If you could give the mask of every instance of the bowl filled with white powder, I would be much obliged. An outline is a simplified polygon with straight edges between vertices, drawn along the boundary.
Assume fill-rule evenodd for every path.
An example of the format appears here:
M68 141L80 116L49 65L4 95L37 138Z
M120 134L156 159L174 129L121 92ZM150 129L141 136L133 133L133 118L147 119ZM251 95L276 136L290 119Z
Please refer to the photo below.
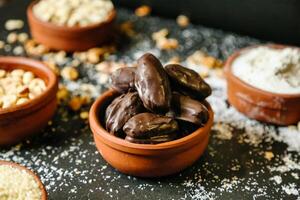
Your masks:
M227 80L227 91L229 103L235 107L235 108L249 117L261 121L281 125L285 125L294 124L300 121L300 48L281 45L258 45L239 50L228 58L225 65L225 72Z
M0 161L0 199L3 200L47 200L47 194L45 188L40 179L37 175L27 168L15 163L6 161Z
M56 50L75 51L83 51L96 46L104 44L112 39L113 31L113 23L116 17L116 11L111 0L40 0L30 4L27 10L27 16L32 37L38 42L43 44L46 46Z

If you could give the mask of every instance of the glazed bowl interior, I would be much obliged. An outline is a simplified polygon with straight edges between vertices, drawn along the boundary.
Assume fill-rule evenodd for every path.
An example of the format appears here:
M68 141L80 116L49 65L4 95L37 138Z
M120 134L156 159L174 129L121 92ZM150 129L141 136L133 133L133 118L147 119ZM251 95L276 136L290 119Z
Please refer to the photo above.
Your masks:
M192 145L200 141L198 139L205 138L209 134L209 130L213 123L213 112L209 104L206 101L205 104L209 111L209 119L205 126L199 128L194 132L188 135L178 139L168 142L157 144L138 144L129 142L121 138L119 138L110 134L105 130L104 119L106 109L111 102L112 102L114 98L118 96L118 93L111 90L103 94L94 104L91 109L90 116L96 125L92 127L93 132L108 140L110 144L117 148L121 148L126 150L130 152L134 151L135 153L139 153L144 154L147 150L151 151L151 150L155 151L167 149L173 149L177 148L180 149L181 147L185 148L187 144Z
M36 77L40 78L45 81L46 86L46 90L43 93L36 97L23 104L13 106L8 108L0 109L0 115L13 112L18 110L27 109L37 106L39 104L47 103L46 99L50 95L57 91L57 79L56 75L52 72L52 70L42 63L41 62L25 58L19 57L0 57L0 69L3 69L7 71L11 71L15 69L24 69L22 70L33 72Z

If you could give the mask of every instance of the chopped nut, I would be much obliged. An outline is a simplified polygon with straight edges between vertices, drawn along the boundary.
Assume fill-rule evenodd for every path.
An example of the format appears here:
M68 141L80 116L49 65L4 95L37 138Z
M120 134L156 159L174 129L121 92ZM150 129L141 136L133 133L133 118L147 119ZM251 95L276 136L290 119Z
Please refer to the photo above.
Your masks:
M151 12L151 7L147 6L148 5L144 5L139 7L135 10L135 15L140 16L138 17L143 17L149 15Z
M89 49L87 53L87 58L88 62L95 64L100 62L101 58L101 57L105 52L103 48L91 48L93 49Z
M198 65L202 65L207 67L210 68L221 68L223 65L222 61L218 59L208 55L203 52L199 50L195 52L192 55L187 58L187 61L192 64Z
M55 62L51 61L44 61L45 64L57 75L61 74L60 73L60 70L56 64Z
M187 27L189 25L190 21L188 17L184 15L179 15L176 20L177 24L181 27Z
M59 64L64 64L66 61L66 52L64 51L60 51L57 53L55 53L54 57L54 61Z
M10 30L15 30L23 28L24 24L25 23L21 20L13 19L9 19L11 20L7 20L5 24L5 26L6 30L12 31Z
M178 48L178 44L179 45L177 40L172 38L168 39L162 39L158 40L156 44L159 49L166 50L174 49Z
M42 79L38 78L33 78L35 79L31 80L28 86L28 87L30 91L31 95L36 96L40 95L42 92L46 90L46 85L44 81Z
M16 32L12 32L8 34L7 38L7 42L11 44L14 43L16 43L18 39L18 36Z
M61 72L61 76L65 79L70 80L75 80L77 79L79 75L77 70L75 69L77 68L71 67L64 67Z
M6 95L2 96L2 108L7 108L12 106L16 104L17 98L17 96L12 94L8 95Z
M82 104L82 99L79 97L73 97L69 102L69 106L73 111L77 111L81 108Z
M223 69L217 69L216 68L215 73L219 78L224 78L224 74Z
M2 78L6 76L6 71L1 69L0 70L0 78Z
M165 28L158 31L159 32L154 32L152 35L152 39L156 41L162 39L162 38L166 38L167 37L169 33L168 29Z
M209 77L209 75L208 71L204 71L200 72L200 74L201 78L205 78Z
M84 111L80 113L80 118L84 120L88 119L89 115L90 114L86 111Z
M28 85L29 85L29 84L34 78L34 74L33 73L28 71L29 72L25 72L23 75L23 80L22 78L23 84Z
M122 23L119 28L121 32L125 34L130 37L131 37L137 34L136 33L134 30L134 26L132 22L131 21L127 21L127 22Z
M40 56L48 52L49 52L49 48L48 48L41 44L36 43L34 40L29 40L25 42L25 49L28 54L34 56Z
M12 70L10 73L11 76L16 77L22 77L24 75L25 71L21 69L14 69L16 70Z
M300 120L297 125L298 129L299 132L300 130Z
M61 85L60 84L59 89L56 96L59 103L63 102L67 100L69 96L69 92L65 86Z
M21 98L17 100L16 105L19 105L25 103L30 99L27 98Z
M28 39L29 38L28 34L24 32L25 33L22 33L18 34L18 41L21 43L25 43Z
M269 151L266 151L264 155L265 159L270 160L268 161L272 160L272 159L274 156L273 152Z
M83 62L87 61L87 53L85 52L74 52L73 56L74 58L79 60L79 61Z
M170 64L179 64L180 62L180 57L176 56L175 56L171 58L170 58L168 62Z
M17 46L13 49L13 53L16 55L20 55L24 53L24 50L22 46Z

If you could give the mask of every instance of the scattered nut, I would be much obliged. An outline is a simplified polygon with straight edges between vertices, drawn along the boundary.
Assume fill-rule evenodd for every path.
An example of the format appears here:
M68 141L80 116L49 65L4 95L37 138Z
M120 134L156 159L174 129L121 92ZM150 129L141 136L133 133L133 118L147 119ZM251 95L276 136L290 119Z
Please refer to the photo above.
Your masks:
M61 74L60 73L60 70L58 66L57 66L55 62L51 61L44 61L45 64L57 75Z
M146 5L145 5L138 7L135 11L135 15L140 16L138 17L143 17L148 15L150 14L152 9L150 9L152 8Z
M181 62L180 57L176 56L175 56L171 58L170 58L168 62L166 63L171 64L179 64Z
M297 125L298 129L299 132L300 130L300 120Z
M11 20L7 20L5 23L5 26L6 30L11 31L11 30L15 30L23 28L24 24L25 23L21 20L15 19L9 19Z
M7 42L10 44L16 43L18 39L18 34L16 32L12 32L8 34L7 38Z
M27 33L23 32L23 33L18 34L18 42L23 43L25 43L28 39L29 37Z
M181 27L183 27L183 28L188 26L190 23L190 21L188 17L184 15L179 15L176 20L177 24Z
M272 160L272 159L274 156L273 152L269 151L266 151L264 155L265 159L270 160L268 161Z
M5 42L4 42L0 40L0 49L3 49L5 45Z
M24 52L24 50L22 46L16 46L13 50L13 54L18 55L22 55Z
M84 111L80 113L80 118L84 120L88 119L89 115L89 113L90 112Z
M220 60L214 57L208 55L200 50L196 51L192 54L192 55L187 58L187 62L191 63L189 64L200 65L205 66L209 68L221 68L223 66L223 62Z
M36 43L34 40L29 40L25 42L25 49L27 53L28 54L34 56L40 56L48 52L49 52L49 48L48 48L41 44Z
M75 69L77 68L71 67L64 67L61 72L62 73L60 73L63 78L67 80L75 80L77 79L79 75L77 70Z
M56 95L57 99L59 103L63 102L67 100L69 96L69 92L65 86L61 85L59 85L59 89Z
M132 37L137 34L136 33L134 30L134 26L132 22L131 21L127 21L127 22L122 23L119 28L121 32L130 37Z
M69 104L68 104L70 108L74 111L77 111L81 108L82 104L82 99L79 97L73 97L69 102Z
M152 34L152 39L156 42L156 46L160 49L165 50L176 49L179 45L177 40L173 38L169 38L168 40L167 36L169 33L170 32L166 29L161 29L161 30Z

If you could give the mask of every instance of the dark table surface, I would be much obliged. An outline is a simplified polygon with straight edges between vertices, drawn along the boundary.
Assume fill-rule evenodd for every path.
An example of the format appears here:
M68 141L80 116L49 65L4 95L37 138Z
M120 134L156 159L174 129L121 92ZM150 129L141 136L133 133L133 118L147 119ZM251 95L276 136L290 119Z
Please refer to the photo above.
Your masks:
M51 124L37 136L12 147L0 149L0 159L8 160L20 163L35 171L41 178L47 189L50 200L71 199L169 199L299 199L300 187L300 158L299 131L294 127L277 127L260 123L246 118L229 105L226 100L226 81L213 72L207 80L213 87L213 94L208 100L212 104L216 117L209 146L203 156L191 167L178 174L163 178L155 179L144 179L128 176L120 173L108 165L102 158L95 147L89 125L83 120L79 118L78 112L71 111L64 105L60 106ZM190 26L186 29L179 28L173 20L154 17L139 18L133 15L132 11L124 9L118 9L118 23L129 20L133 21L137 35L125 43L119 51L107 59L131 62L145 52L152 52L165 62L173 56L180 56L183 60L194 51L200 49L223 60L235 50L248 45L262 43L256 39L199 26ZM13 18L26 20L25 14L26 6L30 1L24 0L20 1L13 1L0 9L0 40L5 41L8 33L4 28L4 24L7 19ZM181 44L178 49L170 51L162 51L157 49L151 39L151 33L165 27L169 29L171 36L177 38ZM80 73L80 79L75 83L61 80L75 93L77 83L91 83L95 85L99 93L103 92L106 88L105 84L100 84L96 77L94 68L83 65L79 67ZM5 50L0 50L1 55L13 55L14 46L7 45ZM265 153L271 152L275 155L271 160L265 159ZM22 31L29 32L26 25ZM88 110L87 106L81 110ZM189 65L187 61L182 63Z

